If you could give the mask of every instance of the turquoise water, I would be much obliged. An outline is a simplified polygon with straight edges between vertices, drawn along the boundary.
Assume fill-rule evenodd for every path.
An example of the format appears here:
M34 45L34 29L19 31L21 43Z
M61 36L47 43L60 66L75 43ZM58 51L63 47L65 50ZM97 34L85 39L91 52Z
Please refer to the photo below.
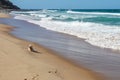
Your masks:
M78 10L80 9L72 10L61 10L58 9L54 10L40 10L22 11L13 11L11 14L17 15L14 17L17 19L25 20L32 23L36 24L47 29L59 32L64 33L71 35L77 36L77 37L85 39L85 41L93 45L98 46L104 48L109 48L117 50L120 50L120 35L119 37L120 31L120 10L101 10Z
M103 9L99 10L91 10L87 9L89 10L83 10L85 9L81 10L79 9L67 10L61 9L63 10L56 9L58 10L44 10L28 11L24 11L18 12L18 14L22 14L26 15L33 16L36 18L37 16L38 20L42 17L44 17L42 16L43 14L45 18L46 17L52 17L52 20L65 21L67 22L72 21L77 21L92 22L105 24L116 25L120 25L120 10L116 9L117 10L112 9L114 10L110 9L112 10L101 10Z

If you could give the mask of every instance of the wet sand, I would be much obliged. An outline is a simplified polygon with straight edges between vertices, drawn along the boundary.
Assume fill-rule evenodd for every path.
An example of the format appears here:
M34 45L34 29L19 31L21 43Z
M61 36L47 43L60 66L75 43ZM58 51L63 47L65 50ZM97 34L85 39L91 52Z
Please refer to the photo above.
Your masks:
M103 80L94 73L87 69L82 68L75 65L65 59L64 59L59 56L55 55L57 53L53 51L41 46L31 42L20 39L19 39L15 37L10 34L10 31L13 30L13 27L7 25L1 24L0 25L0 47L1 45L0 52L0 80ZM38 51L40 52L38 53L32 52L27 49L29 44L32 44L33 48ZM4 15L4 17L8 17L6 16ZM3 18L3 15L2 16Z

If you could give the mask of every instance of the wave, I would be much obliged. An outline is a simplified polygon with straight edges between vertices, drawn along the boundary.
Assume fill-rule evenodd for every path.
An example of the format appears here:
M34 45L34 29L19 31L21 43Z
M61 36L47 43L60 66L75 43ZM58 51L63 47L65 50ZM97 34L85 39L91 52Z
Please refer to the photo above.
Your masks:
M70 13L79 14L83 12L74 11L68 10L67 13Z
M120 24L119 20L120 18L120 16L107 15L94 15L90 13L92 12L81 12L73 11L69 11L67 12L83 13L81 14L69 14L64 11L63 13L63 11L59 13L59 12L60 11L58 10L41 10L37 11L27 11L29 12L23 11L22 14L20 10L20 12L14 12L14 15L28 15L32 17L32 18L36 20L40 20L42 18L50 17L54 19L52 20L63 21L67 21L65 22L72 21L79 21L90 22L94 22L104 24L110 25L108 24L115 25L119 25ZM54 12L49 12L52 11ZM83 14L86 13L88 14ZM57 13L56 11L57 11L58 11ZM95 14L95 12L93 13Z
M100 15L113 15L120 16L120 13L111 13L103 12L105 13L99 12L84 12L74 11L68 10L67 13L76 14L87 14Z
M41 14L32 14L34 13L30 14L30 16L38 17L43 18L43 17L47 17L47 15Z
M79 20L80 20L88 18L93 18L98 16L86 15L88 16L82 15L83 16L77 15L62 15L58 17L61 19L72 19L73 21L76 20L74 21ZM56 17L55 16L55 18L56 18Z
M31 20L30 19L26 19L27 21L35 24L40 25L40 26L45 28L51 30L64 33L76 36L82 38L86 39L84 40L93 45L98 46L105 48L110 48L120 50L120 35L119 37L120 31L120 26L114 26L106 25L90 22L85 22L73 21L69 22L57 21L52 20L52 18L43 18L39 21ZM17 19L21 19L25 20L25 19L19 16L14 17Z
M11 14L25 14L23 13L35 14L37 12L35 11L12 11Z
M26 14L24 13L33 14L46 13L50 12L48 13L57 12L57 10L52 10L42 9L44 10L32 11L12 11L11 14Z

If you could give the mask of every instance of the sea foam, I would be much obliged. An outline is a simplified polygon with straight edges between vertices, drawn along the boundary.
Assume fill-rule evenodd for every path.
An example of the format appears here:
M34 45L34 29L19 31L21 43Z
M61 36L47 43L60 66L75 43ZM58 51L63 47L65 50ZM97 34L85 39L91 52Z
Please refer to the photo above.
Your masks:
M69 11L65 11L68 13L73 14L87 14L100 15L113 15L120 16L120 13L111 13L103 12L105 13L101 12L81 12L73 11L67 10Z
M111 26L112 25L106 25L98 23L91 22L77 21L72 21L68 22L62 21L57 21L53 20L53 17L45 17L45 16L41 18L41 19L37 21L30 18L27 16L19 15L14 18L19 19L25 20L32 23L39 25L41 26L39 27L43 27L49 30L51 30L64 33L76 36L80 38L84 38L86 42L90 43L90 44L104 48L109 48L113 49L120 50L120 35L119 37L120 31L120 26L115 25ZM66 16L61 16L64 17Z

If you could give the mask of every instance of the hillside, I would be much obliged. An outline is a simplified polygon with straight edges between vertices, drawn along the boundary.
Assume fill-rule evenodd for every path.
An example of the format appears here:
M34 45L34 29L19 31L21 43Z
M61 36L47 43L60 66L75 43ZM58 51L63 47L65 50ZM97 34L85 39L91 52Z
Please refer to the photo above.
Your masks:
M13 4L13 3L8 0L0 0L0 9L21 9L19 7Z

